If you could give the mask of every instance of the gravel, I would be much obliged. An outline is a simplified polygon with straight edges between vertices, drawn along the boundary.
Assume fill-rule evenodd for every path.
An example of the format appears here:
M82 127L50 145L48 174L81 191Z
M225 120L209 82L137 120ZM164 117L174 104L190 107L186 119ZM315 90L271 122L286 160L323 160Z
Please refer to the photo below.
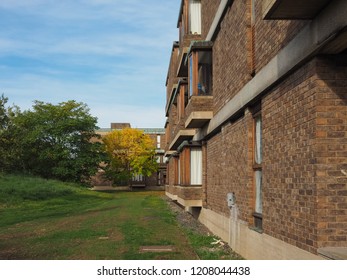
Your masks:
M163 198L167 203L172 212L176 215L176 218L178 222L181 226L194 232L203 235L213 235L208 229L207 227L206 227L196 219L193 216L193 215L188 212L187 212L179 205L167 197L163 197Z

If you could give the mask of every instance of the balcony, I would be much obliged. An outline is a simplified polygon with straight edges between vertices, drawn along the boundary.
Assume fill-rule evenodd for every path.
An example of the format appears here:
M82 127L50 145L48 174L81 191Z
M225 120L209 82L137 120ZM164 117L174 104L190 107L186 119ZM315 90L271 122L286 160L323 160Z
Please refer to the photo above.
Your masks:
M200 186L176 186L177 190L177 202L183 206L186 207L202 207L202 194L203 196L202 187Z
M213 97L211 96L206 96L200 95L202 96L192 96L186 108L186 115L187 117L185 123L185 128L191 129L194 128L201 128L208 122L213 118Z
M166 186L166 195L171 198L171 199L176 201L181 205L185 207L202 207L202 202L203 194L202 187L200 186L181 186L175 185L177 186Z
M326 6L332 1L328 0L304 0L306 1L300 0L263 0L263 15L264 19L296 19L307 20L312 19Z
M184 141L188 141L192 139L194 136L196 132L196 130L194 129L179 129L174 138L172 142L171 142L169 146L169 150L177 150L177 149Z

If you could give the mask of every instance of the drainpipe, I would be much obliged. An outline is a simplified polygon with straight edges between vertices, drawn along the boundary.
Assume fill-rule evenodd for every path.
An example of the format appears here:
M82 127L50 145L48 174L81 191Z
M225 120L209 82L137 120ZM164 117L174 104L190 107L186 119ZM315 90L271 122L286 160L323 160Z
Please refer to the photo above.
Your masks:
M211 41L215 36L215 34L218 29L219 25L223 18L225 14L227 6L233 1L231 0L221 0L221 2L219 6L213 21L211 25L210 29L205 40L206 41Z
M236 251L237 228L238 214L238 208L235 202L235 193L228 193L227 196L227 200L228 206L230 210L229 227L229 244L231 248L235 251Z

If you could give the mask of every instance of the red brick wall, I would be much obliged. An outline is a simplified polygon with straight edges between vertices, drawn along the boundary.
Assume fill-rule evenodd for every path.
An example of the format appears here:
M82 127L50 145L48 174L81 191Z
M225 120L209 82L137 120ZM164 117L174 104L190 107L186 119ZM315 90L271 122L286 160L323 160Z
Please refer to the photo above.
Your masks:
M170 127L168 131L169 134L166 134L166 139L168 144L165 149L168 150L169 150L169 146L175 136L175 131L177 124L177 109L175 105L172 105L170 109L168 118Z
M291 41L294 37L309 21L295 20L262 20L262 1L255 1L255 38L254 42L255 50L255 61L256 73L263 67L286 45Z
M192 96L190 99L188 104L185 110L185 120L189 117L192 112L205 111L211 111L213 108L213 97L211 96Z
M346 246L347 212L347 176L343 173L347 171L347 67L336 63L341 60L337 57L333 58L320 58L312 60L287 78L279 85L270 91L262 100L263 138L263 228L265 233L305 250L316 253L317 248L327 246ZM207 142L207 174L204 189L206 193L206 207L216 212L228 215L229 211L226 204L226 193L235 192L239 213L239 218L252 224L253 201L252 148L252 115L246 110L246 115L233 123L226 124L221 132Z
M180 187L175 190L177 193L178 197L185 200L200 200L202 195L202 188L200 187Z
M316 155L316 175L318 210L317 209L318 235L318 247L333 246L347 246L347 141L347 60L346 56L339 56L335 57L325 57L318 59L316 63L317 71L316 90L317 94L316 123L317 124L316 133L315 151Z
M228 101L248 82L251 78L247 64L247 53L245 50L247 47L247 23L248 23L246 15L247 9L246 1L236 0L226 14L222 23L221 24L221 28L214 43L213 50L213 85L214 107L214 113L217 113L224 105Z
M250 165L249 158L250 160L249 139L249 133L250 125L249 120L250 116L247 116L232 123L225 126L221 132L207 142L207 177L206 181L207 187L206 191L207 207L215 212L229 215L230 212L227 206L227 193L231 192L235 192L236 200L240 213L240 219L248 221L251 214L251 209L252 189L251 185L252 181L249 170Z
M331 59L327 58L313 60L288 78L263 100L264 146L264 213L264 230L271 235L304 249L315 253L317 248L327 246L346 246L347 218L347 177L340 171L346 169L347 163L347 67L335 64L341 59L337 57Z
M252 78L252 72L250 66L250 60L251 42L249 36L251 22L250 1L235 0L227 12L221 24L221 28L214 43L213 52L213 81L214 103L214 113L217 113L223 106L228 101ZM262 20L262 12L261 7L262 1L256 1L254 36L254 64L257 72L267 64L309 21L291 21L287 20L283 21L277 20L268 21Z
M315 80L316 80L314 60L303 67L285 80L263 99L262 106L263 130L263 212L263 227L265 232L279 239L306 250L313 251L317 244L316 213L317 209L315 183L315 155L313 150L315 135L315 105L316 101Z
M220 2L220 0L201 0L202 12L201 10L202 18L202 38L206 38L207 34L208 34L209 30L214 18L219 6Z

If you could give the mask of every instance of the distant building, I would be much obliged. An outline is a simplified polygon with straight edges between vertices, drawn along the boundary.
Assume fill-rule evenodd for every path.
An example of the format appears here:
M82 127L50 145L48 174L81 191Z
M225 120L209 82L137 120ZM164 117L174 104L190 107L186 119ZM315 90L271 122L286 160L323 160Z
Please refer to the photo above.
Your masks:
M165 129L161 128L136 128L142 130L145 134L149 135L152 140L156 148L156 156L158 161L159 167L158 171L150 177L145 177L141 175L135 176L132 181L132 186L136 187L159 186L164 186L166 179L166 164L164 161L165 148L166 142L165 133ZM118 129L131 128L130 123L111 123L111 128L102 128L96 131L97 134L103 136L112 131ZM100 176L94 179L94 184L99 185L110 184L110 183L100 178Z
M166 194L191 212L212 231L230 244L233 249L248 259L303 259L332 258L347 257L347 35L347 0L318 0L314 1L284 0L182 0L178 19L179 39L173 43L166 84L166 139L167 177Z

